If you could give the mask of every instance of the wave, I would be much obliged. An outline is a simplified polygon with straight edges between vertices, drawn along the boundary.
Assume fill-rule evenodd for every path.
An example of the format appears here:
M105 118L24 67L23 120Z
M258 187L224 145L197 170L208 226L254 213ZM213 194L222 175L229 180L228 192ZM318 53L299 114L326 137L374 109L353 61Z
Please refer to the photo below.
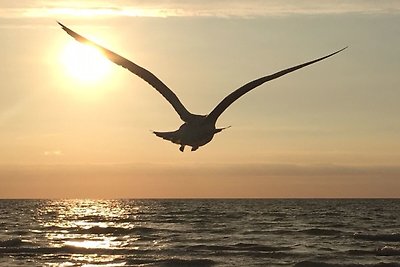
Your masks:
M0 249L3 248L8 248L19 247L28 246L32 247L37 245L33 242L28 240L26 240L19 238L10 238L12 239L2 240L0 242Z
M111 226L107 227L95 226L89 228L73 227L50 226L43 228L47 231L56 232L62 231L66 231L70 234L80 234L85 235L89 234L96 235L113 235L117 236L134 235L146 235L151 234L155 232L166 231L170 231L167 229L158 229L147 227L140 226L127 228L123 227L119 227Z
M0 247L14 247L23 246L21 245L25 242L22 239L18 238L11 238L13 239L4 240L0 241Z
M185 259L174 258L170 259L167 259L158 261L155 265L155 266L166 267L206 267L212 266L217 264L218 263L214 261L209 259Z
M30 234L31 232L32 231L24 230L16 230L14 231L10 231L9 233L14 236L26 236Z
M338 235L343 234L343 232L339 230L331 229L313 228L309 228L311 229L307 229L298 231L298 232L310 235L321 236L334 236Z
M283 229L267 231L267 233L282 235L293 235L299 233L316 236L335 236L344 234L346 233L340 230L323 228L308 228L310 229L296 230L291 230ZM256 230L255 233L257 233Z
M400 242L400 234L396 233L390 234L361 234L357 233L353 235L355 237L353 238L369 241L375 241L394 242Z
M321 262L307 261L303 261L298 263L297 263L293 266L296 267L400 267L400 263L390 263L382 262L374 264L348 264L342 263L344 264L338 263L329 263Z
M373 250L364 250L360 249L352 250L348 250L347 253L351 255L362 256L367 255L386 256L399 256L400 254L400 247L384 246L385 247L375 249Z
M79 234L86 235L84 234L103 235L113 235L117 236L132 235L146 235L151 234L157 231L161 231L163 229L157 229L146 227L135 227L131 228L117 227L108 227L92 226L94 227L86 228L78 228L68 229L69 233L74 234Z
M188 248L191 251L197 251L201 250L217 252L220 251L229 251L242 252L246 251L255 252L269 252L286 251L291 250L293 249L289 247L279 246L270 246L258 244L248 243L236 243L238 244L230 245L202 245L204 244L197 245L193 245Z
M377 256L400 256L400 247L397 247L385 246L381 248L379 248L375 251Z
M6 247L0 247L0 255L5 254L14 254L23 255L21 254L29 255L60 254L81 254L86 255L90 254L109 255L141 255L150 253L154 253L154 251L150 249L142 250L138 249L120 248L89 248L79 247L68 245L58 247L46 247L32 246L26 247L22 246Z
M258 244L248 243L238 243L233 246L237 249L243 250L243 249L251 251L262 251L266 252L283 251L291 250L293 249L289 247L277 246L270 246Z
M369 250L355 249L351 249L346 252L350 255L355 256L375 255L377 253L373 250Z

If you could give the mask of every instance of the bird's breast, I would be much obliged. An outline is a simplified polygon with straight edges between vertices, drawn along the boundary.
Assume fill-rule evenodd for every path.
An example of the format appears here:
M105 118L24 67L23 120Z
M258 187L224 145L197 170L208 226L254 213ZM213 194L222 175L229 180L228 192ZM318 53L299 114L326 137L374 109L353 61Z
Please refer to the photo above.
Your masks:
M213 125L197 123L186 123L181 126L180 130L183 142L188 145L201 146L211 141L213 137L215 132L215 128Z

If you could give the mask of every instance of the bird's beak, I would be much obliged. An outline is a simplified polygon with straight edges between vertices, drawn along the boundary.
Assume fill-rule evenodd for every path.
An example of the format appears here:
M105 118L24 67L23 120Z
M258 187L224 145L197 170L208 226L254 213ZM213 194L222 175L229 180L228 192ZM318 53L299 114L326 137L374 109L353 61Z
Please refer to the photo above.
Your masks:
M228 127L219 128L215 130L215 133L218 133L222 131L223 130L230 128L232 126L226 126Z

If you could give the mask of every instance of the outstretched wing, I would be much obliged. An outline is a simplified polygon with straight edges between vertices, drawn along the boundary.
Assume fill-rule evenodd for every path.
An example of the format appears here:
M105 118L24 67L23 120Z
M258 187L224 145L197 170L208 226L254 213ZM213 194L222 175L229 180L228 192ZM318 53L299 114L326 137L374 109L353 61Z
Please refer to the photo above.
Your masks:
M328 55L308 62L292 67L286 69L275 73L271 75L265 76L258 79L252 81L246 84L234 91L223 99L212 111L207 117L207 121L208 120L215 123L219 116L235 101L248 92L264 83L278 78L289 73L297 70L320 61L332 56L342 51L348 47L346 47Z
M103 47L84 37L73 31L64 25L59 22L58 23L62 28L65 31L76 40L82 43L87 44L96 48L106 57L111 61L118 65L122 66L138 76L144 80L157 90L161 94L165 97L167 101L171 104L182 120L186 122L190 120L194 115L189 112L183 105L173 91L167 87L164 83L153 74L149 71L142 67L115 53Z

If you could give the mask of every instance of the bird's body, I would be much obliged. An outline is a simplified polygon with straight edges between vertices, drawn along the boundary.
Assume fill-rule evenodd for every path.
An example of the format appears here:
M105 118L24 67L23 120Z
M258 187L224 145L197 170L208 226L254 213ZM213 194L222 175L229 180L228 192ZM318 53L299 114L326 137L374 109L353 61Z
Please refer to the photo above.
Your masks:
M101 53L111 61L127 69L147 82L159 92L172 106L184 123L176 131L164 132L153 131L155 135L164 139L180 145L180 151L184 151L185 146L192 146L191 150L194 151L208 143L212 140L215 134L227 128L216 128L216 122L220 115L235 101L248 92L264 83L278 78L289 73L332 56L347 48L346 47L328 55L293 67L288 68L252 81L242 86L227 96L207 115L199 115L190 113L179 100L172 90L168 88L165 84L149 71L121 56L101 46L78 34L62 24L58 22L62 29L79 42L91 45L98 49Z
M179 149L183 152L185 146L190 146L192 147L191 151L194 151L208 143L212 140L215 134L220 132L226 128L221 128L217 129L214 123L207 119L207 116L203 116L199 115L192 120L188 122L183 123L178 130L170 132L154 132L157 136L170 141L176 144L181 145Z

